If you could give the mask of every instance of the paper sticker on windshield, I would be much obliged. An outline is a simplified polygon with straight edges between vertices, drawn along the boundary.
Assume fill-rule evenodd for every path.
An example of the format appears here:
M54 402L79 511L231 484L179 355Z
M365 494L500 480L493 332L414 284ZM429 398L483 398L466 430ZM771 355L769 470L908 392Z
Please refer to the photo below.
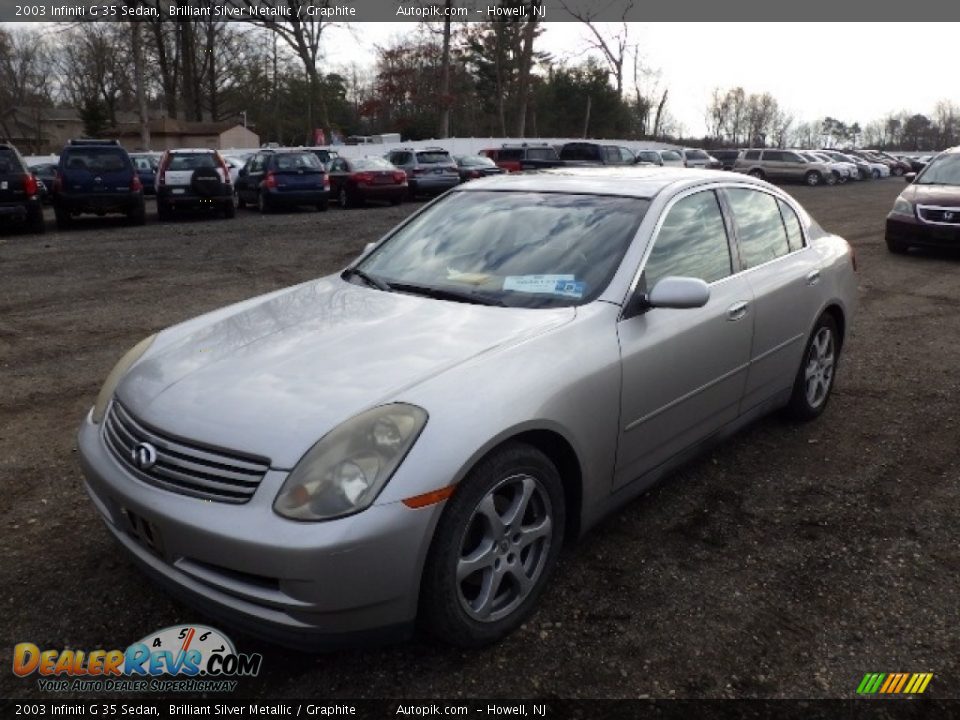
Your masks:
M504 278L503 289L511 291L533 293L557 294L556 288L561 284L575 281L575 276L571 274L542 274L538 275L508 276Z
M570 297L579 298L583 297L585 289L585 283L582 281L562 280L557 282L553 291L555 294Z

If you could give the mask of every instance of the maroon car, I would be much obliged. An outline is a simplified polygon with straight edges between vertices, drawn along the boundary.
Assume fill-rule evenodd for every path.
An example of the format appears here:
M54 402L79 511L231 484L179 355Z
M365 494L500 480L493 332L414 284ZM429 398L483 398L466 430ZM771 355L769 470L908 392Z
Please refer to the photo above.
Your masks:
M341 207L346 208L362 205L368 200L388 201L394 205L400 204L408 191L406 173L383 158L377 157L366 157L354 159L340 157L333 160L328 171L331 193Z
M905 177L909 185L897 198L886 220L886 244L891 252L904 253L912 246L934 246L960 248L960 148L953 148L938 155L918 174L908 173Z

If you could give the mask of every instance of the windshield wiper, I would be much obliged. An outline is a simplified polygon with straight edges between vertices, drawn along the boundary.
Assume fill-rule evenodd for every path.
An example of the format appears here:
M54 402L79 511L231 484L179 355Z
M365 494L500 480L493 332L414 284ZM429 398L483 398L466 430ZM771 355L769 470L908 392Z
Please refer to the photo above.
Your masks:
M392 290L444 300L450 300L481 305L506 307L505 303L498 298L483 295L473 292L441 288L432 286L394 282L389 286Z
M367 284L380 290L388 292L392 290L391 285L378 277L373 276L358 268L347 268L340 276L344 279L354 276L358 277L366 282Z

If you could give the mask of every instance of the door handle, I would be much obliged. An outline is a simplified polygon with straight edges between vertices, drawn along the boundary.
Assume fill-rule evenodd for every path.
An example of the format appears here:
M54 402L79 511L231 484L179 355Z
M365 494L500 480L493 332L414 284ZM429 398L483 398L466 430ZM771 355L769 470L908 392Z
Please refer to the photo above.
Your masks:
M808 285L814 285L818 283L820 279L820 269L815 269L807 274L806 279Z
M749 302L743 301L730 306L727 311L728 320L735 321L742 319L747 313Z

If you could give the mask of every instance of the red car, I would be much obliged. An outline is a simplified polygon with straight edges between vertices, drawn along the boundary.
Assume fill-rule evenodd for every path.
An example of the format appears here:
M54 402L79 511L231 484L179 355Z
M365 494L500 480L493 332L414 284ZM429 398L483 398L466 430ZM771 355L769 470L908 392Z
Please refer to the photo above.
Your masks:
M333 160L328 171L331 193L341 207L346 208L362 205L369 199L387 201L394 205L399 205L407 194L408 190L406 173L383 158L377 157L366 157L354 159L340 157Z

